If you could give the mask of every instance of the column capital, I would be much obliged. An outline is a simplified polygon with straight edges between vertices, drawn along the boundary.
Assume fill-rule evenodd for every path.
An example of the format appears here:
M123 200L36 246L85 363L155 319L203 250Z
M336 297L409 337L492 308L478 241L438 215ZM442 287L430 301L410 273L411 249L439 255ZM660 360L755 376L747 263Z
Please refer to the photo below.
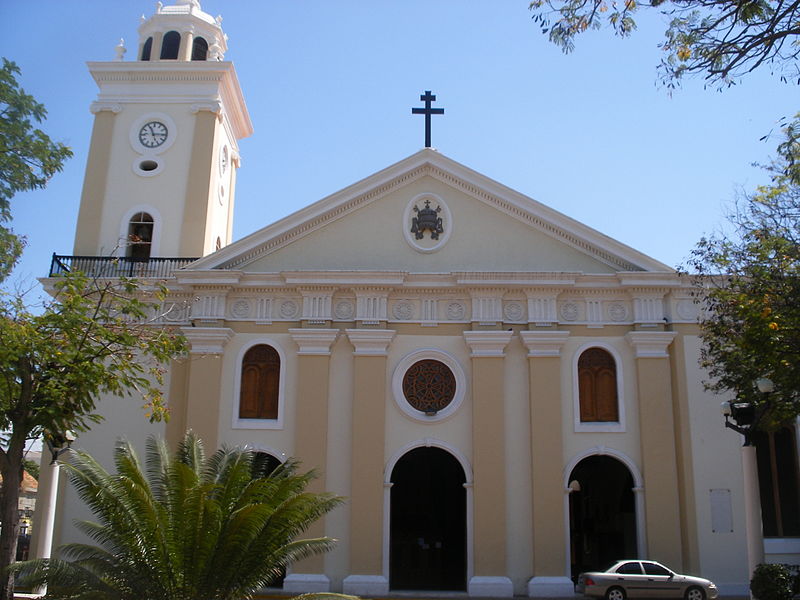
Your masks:
M354 355L386 356L388 348L396 332L393 330L353 329L347 329L345 330L349 340L355 348Z
M568 331L520 331L520 336L524 344L528 350L528 357L559 357L561 349L566 342L570 334Z
M339 329L307 329L293 328L288 330L298 347L298 355L330 355L331 351L331 347L337 338L339 333Z
M665 331L633 331L626 334L625 338L634 350L636 358L665 358L670 356L667 349L677 335L677 332Z
M488 330L486 331L467 331L463 332L466 343L470 349L472 357L503 357L505 354L505 349L510 340L513 335L513 331L500 331Z
M183 327L182 331L189 343L189 350L190 354L222 354L223 350L227 344L235 335L233 330L229 328L211 327Z

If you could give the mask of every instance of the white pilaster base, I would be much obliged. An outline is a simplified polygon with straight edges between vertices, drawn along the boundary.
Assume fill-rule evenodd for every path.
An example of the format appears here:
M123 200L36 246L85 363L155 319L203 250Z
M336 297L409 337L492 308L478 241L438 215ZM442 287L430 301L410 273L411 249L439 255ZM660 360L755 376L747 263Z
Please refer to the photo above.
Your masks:
M513 597L513 583L509 578L500 576L473 576L470 580L468 586L468 592L469 596L489 598L509 598Z
M285 577L283 585L283 590L293 594L330 592L330 580L325 574L314 574L292 573Z
M575 592L573 583L570 578L562 576L542 576L531 578L528 583L528 597L552 597L550 598L570 597L574 596Z
M350 575L343 580L343 593L358 596L386 596L389 591L389 583L386 577L379 575Z

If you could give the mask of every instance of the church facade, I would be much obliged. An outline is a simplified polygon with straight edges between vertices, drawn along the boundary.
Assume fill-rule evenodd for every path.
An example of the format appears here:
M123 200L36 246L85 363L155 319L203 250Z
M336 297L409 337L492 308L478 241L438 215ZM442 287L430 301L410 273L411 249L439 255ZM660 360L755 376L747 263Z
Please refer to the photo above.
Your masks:
M572 596L572 577L618 558L642 557L715 580L723 593L745 594L748 576L740 437L724 429L718 399L703 389L697 309L689 283L663 264L427 148L236 242L231 237L239 141L253 130L233 65L223 60L227 44L219 22L202 11L196 0L177 0L142 23L136 60L88 63L100 91L92 107L95 120L73 256L57 257L50 275L77 268L99 276L129 275L164 278L171 292L159 318L183 329L190 343L190 358L172 364L167 385L172 420L166 425L147 425L135 403L102 399L105 422L75 442L97 456L106 456L119 435L140 443L153 431L174 442L190 427L207 445L248 445L281 461L292 455L320 474L313 487L346 496L346 504L315 525L310 534L337 537L336 550L293 565L280 585L288 592L337 591L369 596L412 590L453 591L480 597ZM70 489L61 484L56 499L39 503L52 516L55 545L77 538L71 520L87 516ZM788 535L764 543L769 560L798 560L800 548ZM44 478L39 492L45 497L54 481Z

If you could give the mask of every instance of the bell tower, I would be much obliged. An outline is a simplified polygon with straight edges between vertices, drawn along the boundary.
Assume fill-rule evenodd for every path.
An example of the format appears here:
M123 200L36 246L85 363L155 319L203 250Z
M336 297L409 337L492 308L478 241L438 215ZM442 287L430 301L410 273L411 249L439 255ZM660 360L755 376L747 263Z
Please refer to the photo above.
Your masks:
M119 43L116 61L87 63L90 72L100 90L90 109L95 117L82 195L74 248L75 255L129 257L140 260L156 257L201 257L231 242L236 173L240 163L238 141L252 133L252 126L233 64L223 60L228 41L221 27L221 19L203 12L198 0L178 0L170 6L157 5L156 13L149 18L142 17L136 59L124 61L125 48Z

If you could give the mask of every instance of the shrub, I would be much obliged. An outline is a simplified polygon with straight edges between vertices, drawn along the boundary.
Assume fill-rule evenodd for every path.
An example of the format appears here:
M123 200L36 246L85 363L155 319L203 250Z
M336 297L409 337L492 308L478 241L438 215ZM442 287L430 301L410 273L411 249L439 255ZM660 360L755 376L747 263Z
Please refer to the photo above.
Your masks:
M794 578L788 565L778 564L762 564L757 565L750 583L750 588L753 596L759 600L789 600L793 597Z

